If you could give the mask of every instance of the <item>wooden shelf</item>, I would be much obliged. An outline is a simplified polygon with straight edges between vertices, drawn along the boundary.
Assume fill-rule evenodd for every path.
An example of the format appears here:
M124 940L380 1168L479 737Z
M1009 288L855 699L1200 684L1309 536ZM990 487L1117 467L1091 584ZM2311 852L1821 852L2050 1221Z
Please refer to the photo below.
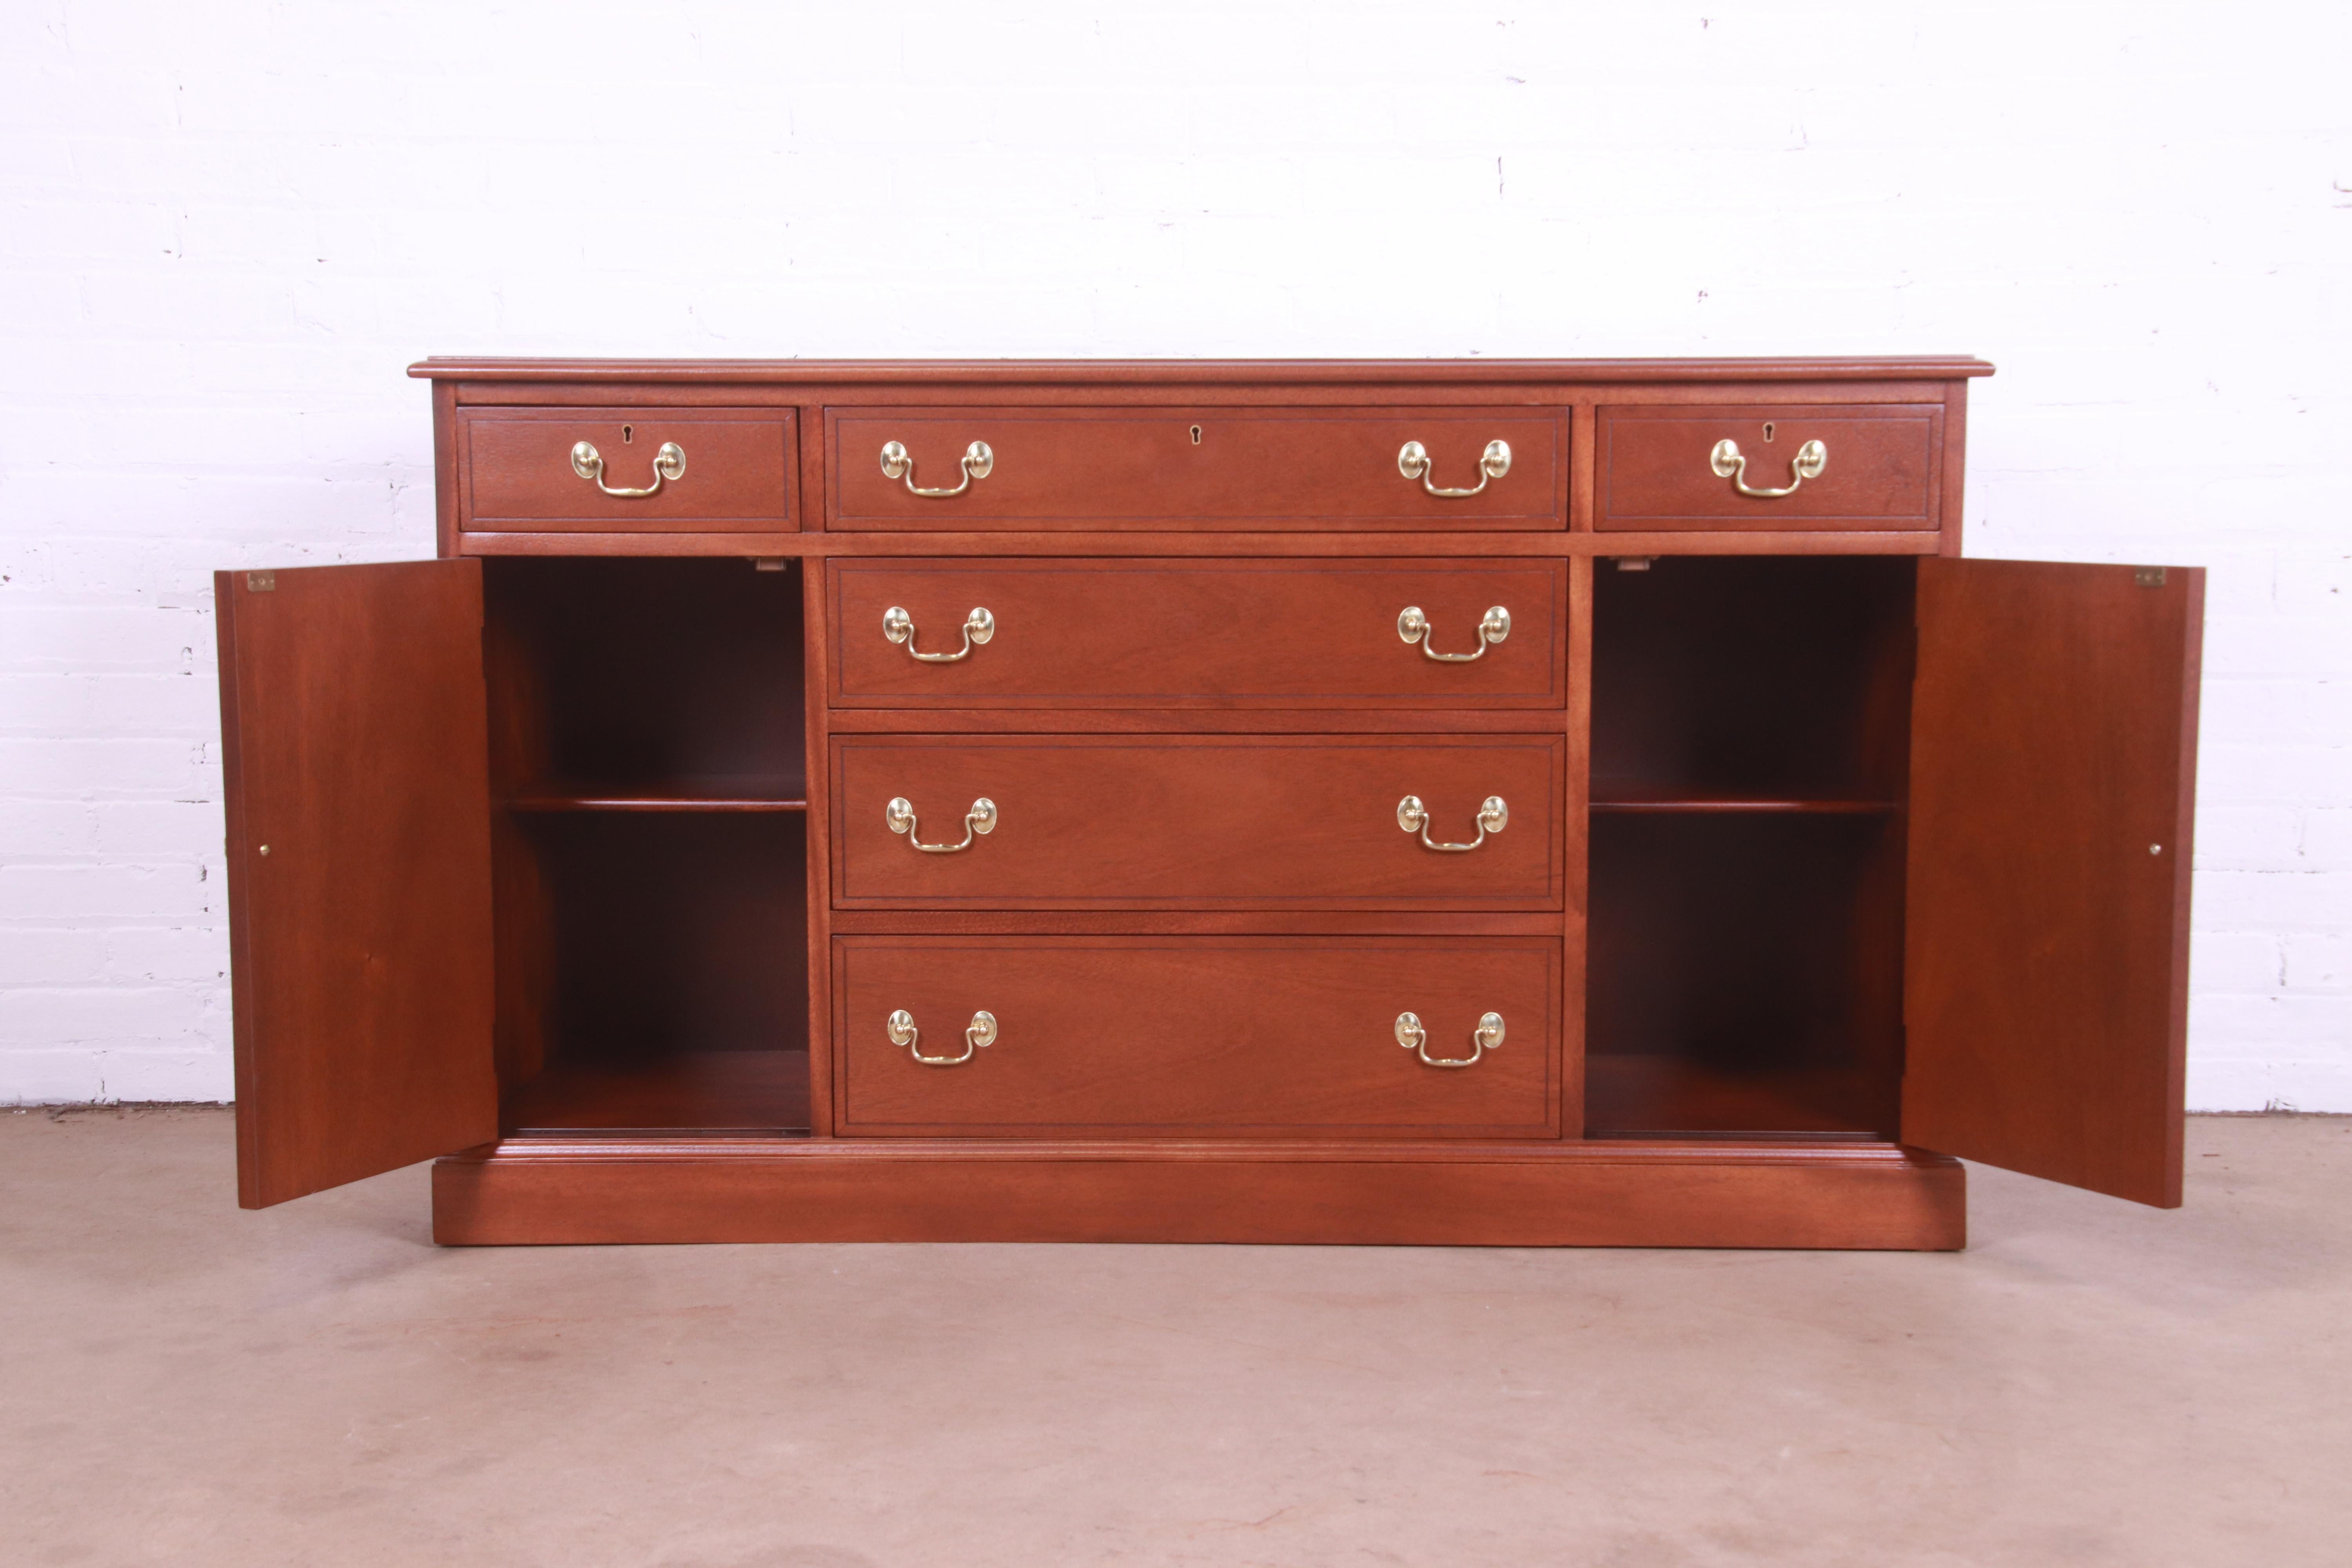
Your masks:
M1674 1056L1598 1052L1585 1058L1588 1136L1596 1137L1893 1137L1894 1107L1885 1083L1857 1069L1769 1068L1740 1071L1699 1064Z
M501 1120L508 1136L561 1132L746 1132L805 1133L809 1128L809 1053L801 1049L678 1052L638 1064L556 1061L507 1096Z
M1895 815L1902 811L1901 802L1846 797L1797 796L1691 789L1659 790L1595 782L1589 809L1596 813L1703 814Z
M623 784L556 783L529 786L502 802L508 810L524 813L590 812L681 813L804 813L807 809L805 785L798 780L728 778L721 779Z

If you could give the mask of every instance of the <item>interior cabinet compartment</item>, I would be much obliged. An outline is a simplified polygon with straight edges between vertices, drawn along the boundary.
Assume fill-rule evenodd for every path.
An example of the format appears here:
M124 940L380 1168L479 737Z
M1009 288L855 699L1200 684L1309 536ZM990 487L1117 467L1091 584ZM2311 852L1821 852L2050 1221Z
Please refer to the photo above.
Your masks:
M579 813L521 816L504 825L495 843L499 953L497 1031L503 1125L507 1132L592 1130L806 1131L809 1126L805 868L802 819L785 815Z
M805 810L802 616L799 570L761 571L740 559L492 559L484 562L484 647L490 722L492 788L505 805L522 810L635 809Z
M1903 890L1916 564L1906 558L1677 557L1596 574L1594 616L1587 1074L1588 1129L1594 1134L1895 1134L1901 1090Z
M526 559L485 562L484 630L493 796L500 803L492 844L498 952L496 1051L505 1132L805 1132L809 1127L806 867L802 618L797 571L761 572L741 560Z
M1903 836L1900 817L1874 811L1595 815L1591 837L1586 1105L1590 1135L1841 1134L1895 1137L1902 1078Z
M1594 586L1591 764L1593 809L1684 809L1831 801L1891 805L1903 798L1908 739L1915 563L1903 557L1664 557L1638 571L1604 563Z

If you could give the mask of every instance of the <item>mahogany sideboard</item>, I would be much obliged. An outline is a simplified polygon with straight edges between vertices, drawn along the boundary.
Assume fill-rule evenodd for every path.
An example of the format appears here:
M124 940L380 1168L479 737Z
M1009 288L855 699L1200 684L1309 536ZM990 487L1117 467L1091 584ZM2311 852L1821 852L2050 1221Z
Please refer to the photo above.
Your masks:
M2161 1206L2180 1201L2187 935L2202 576L2196 569L1961 559L1967 358L1761 361L878 363L432 360L438 558L218 575L241 1203L263 1206L434 1155L434 1234L453 1244L929 1239L1957 1247L1965 1242L1964 1157Z

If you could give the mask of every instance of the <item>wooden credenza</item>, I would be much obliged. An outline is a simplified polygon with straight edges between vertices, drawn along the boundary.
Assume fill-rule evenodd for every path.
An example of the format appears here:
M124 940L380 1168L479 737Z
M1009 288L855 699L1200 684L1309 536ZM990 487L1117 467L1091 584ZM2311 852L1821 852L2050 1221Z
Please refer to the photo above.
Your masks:
M1963 1156L2160 1205L2179 1202L2190 818L2202 583L2195 569L1959 559L1967 359L1507 363L641 363L431 359L412 368L433 390L440 549L432 562L221 573L218 583L242 1202L258 1207L434 1155L435 1234L446 1243L935 1239L1958 1247L1965 1238Z

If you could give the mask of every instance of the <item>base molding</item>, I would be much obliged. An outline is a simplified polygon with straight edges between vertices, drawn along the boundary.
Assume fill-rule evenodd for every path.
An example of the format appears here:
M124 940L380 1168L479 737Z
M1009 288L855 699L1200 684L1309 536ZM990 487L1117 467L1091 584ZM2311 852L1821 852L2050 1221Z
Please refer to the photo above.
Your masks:
M1548 1144L1422 1145L709 1140L514 1139L439 1160L433 1173L435 1240L445 1245L948 1241L1956 1249L1966 1245L1965 1171L1955 1159L1885 1143L1563 1142Z

